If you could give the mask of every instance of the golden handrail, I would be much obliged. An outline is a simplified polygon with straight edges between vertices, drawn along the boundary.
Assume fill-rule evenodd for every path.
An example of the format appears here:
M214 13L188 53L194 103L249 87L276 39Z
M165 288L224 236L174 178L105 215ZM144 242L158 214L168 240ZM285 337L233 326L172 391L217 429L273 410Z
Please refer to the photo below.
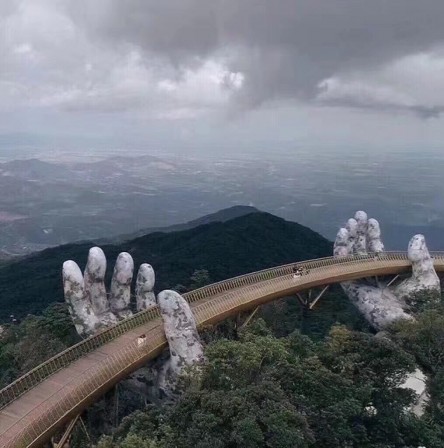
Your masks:
M68 418L71 412L81 409L107 385L112 384L137 367L137 362L149 360L167 345L160 319L150 325L149 337L143 346L139 346L133 341L116 350L104 359L91 367L81 375L69 381L57 395L46 397L30 414L19 419L5 435L5 446L10 447L35 446L51 431ZM247 274L200 288L184 295L190 303L194 303L192 307L198 325L218 321L247 307L255 306L263 299L269 300L278 297L280 293L294 290L293 270L295 262L286 265ZM7 392L6 398L9 403L59 370L88 353L119 336L148 322L160 317L158 307L143 311L71 347L38 366L2 390L0 394ZM403 252L390 252L377 255L372 254L339 258L335 259L331 257L296 263L307 272L300 280L300 286L307 287L311 284L320 284L325 280L352 278L357 274L395 267L403 269L409 266L407 254ZM440 270L444 270L444 252L433 252L432 256ZM237 290L242 286L242 294Z
M160 316L157 306L147 310L142 311L72 346L37 366L7 386L0 391L0 410L4 407L47 378L83 356L123 334ZM309 271L334 265L343 265L356 264L367 261L408 260L407 254L403 252L385 252L377 255L371 254L350 256L338 258L328 257L292 263L238 276L230 279L211 284L184 294L187 301L191 303L206 299L215 295L242 287L274 279L283 276L290 275L295 264ZM444 252L434 252L430 254L436 259L444 259Z

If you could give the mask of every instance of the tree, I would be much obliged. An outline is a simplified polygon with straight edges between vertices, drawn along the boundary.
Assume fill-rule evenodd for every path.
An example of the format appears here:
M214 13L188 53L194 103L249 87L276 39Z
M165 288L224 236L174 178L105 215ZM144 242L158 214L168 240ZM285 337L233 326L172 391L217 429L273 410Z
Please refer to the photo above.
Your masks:
M422 367L432 374L444 368L444 305L439 306L427 309L417 317L416 321L401 321L394 325L390 330L393 337L396 340L408 351L414 355Z
M193 290L205 286L211 283L211 278L210 280L209 272L205 269L197 269L199 270L195 270L190 278L191 282L189 290Z
M125 420L114 436L112 448L124 448L123 442L130 433L144 440L151 440L165 448L183 448L193 446L197 448L226 448L245 447L249 448L288 447L313 448L396 448L439 447L439 428L405 410L413 401L413 393L400 387L406 375L414 367L414 358L391 340L349 330L342 326L334 326L325 341L314 342L297 331L284 338L275 337L260 319L239 332L239 340L223 339L209 343L206 353L208 361L199 377L187 377L188 387L178 403L169 407L137 413Z
M61 351L78 340L73 324L65 304L56 304L51 305L39 316L30 315L18 325L5 325L0 342L0 386L8 384L20 376Z

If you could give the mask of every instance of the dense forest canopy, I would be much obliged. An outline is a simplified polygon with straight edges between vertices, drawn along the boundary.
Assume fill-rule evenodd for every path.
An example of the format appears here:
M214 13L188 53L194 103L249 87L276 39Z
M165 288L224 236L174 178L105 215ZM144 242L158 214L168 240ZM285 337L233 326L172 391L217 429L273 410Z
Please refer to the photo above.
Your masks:
M392 338L378 337L366 332L353 331L341 325L332 326L326 337L317 343L297 330L285 337L277 338L261 318L229 340L225 338L215 340L207 346L206 353L208 360L200 377L192 377L184 394L177 404L160 408L150 406L125 418L113 435L102 437L96 448L186 448L194 446L200 448L268 447L333 448L416 448L421 447L440 448L444 437L444 414L442 406L444 393L444 358L442 354L442 341L444 337L444 309L440 308L426 310L416 322L403 323L391 329ZM416 400L414 392L401 386L408 373L413 371L418 360L430 374L430 398L425 414L420 418L408 409Z

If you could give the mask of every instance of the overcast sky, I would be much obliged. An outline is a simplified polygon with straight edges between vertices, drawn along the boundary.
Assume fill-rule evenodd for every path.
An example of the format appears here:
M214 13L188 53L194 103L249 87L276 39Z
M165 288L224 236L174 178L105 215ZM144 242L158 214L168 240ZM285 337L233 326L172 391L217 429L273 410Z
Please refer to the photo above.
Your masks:
M444 140L444 0L72 0L0 0L0 147L27 145L80 148L107 147L189 150L196 148L212 153L228 148L248 150L287 147L374 149L439 147Z

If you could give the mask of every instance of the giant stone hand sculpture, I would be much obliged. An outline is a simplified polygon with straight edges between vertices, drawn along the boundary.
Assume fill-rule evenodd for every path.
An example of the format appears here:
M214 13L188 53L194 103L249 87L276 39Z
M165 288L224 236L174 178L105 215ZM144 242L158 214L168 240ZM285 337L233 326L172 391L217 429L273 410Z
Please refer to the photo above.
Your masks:
M440 300L440 281L434 269L433 262L429 252L423 235L415 235L410 241L408 247L408 257L412 264L412 275L396 286L388 287L382 284L375 285L367 280L348 282L342 283L342 287L351 301L375 329L382 330L398 319L413 319L413 315L409 309L409 301L414 301L416 297L426 294L434 300ZM338 257L350 255L364 255L370 252L376 255L384 251L379 224L376 219L367 219L367 213L358 210L354 218L348 220L346 227L339 230L334 245L334 256Z
M134 263L130 254L123 252L118 255L111 282L110 293L106 292L104 281L107 265L105 255L100 247L92 247L89 252L86 266L83 276L78 265L72 259L63 263L63 280L65 299L67 303L78 334L83 337L92 335L101 329L116 323L120 320L130 316L131 285L134 268ZM158 305L163 321L165 333L170 349L170 359L158 370L156 382L164 397L173 398L177 395L176 387L179 376L183 373L185 368L204 361L203 348L197 330L195 320L189 305L184 298L174 291L164 291L160 293L158 303L153 291L155 280L154 269L147 263L140 265L136 281L136 310L140 311Z
M408 257L412 264L412 275L395 286L390 287L380 283L375 285L370 279L342 283L341 285L350 300L376 330L384 330L390 324L400 319L414 319L414 314L409 306L417 297L425 294L428 300L439 301L441 292L440 281L437 275L423 235L416 235L411 238L408 247ZM348 220L346 226L338 231L334 246L334 256L339 257L351 255L365 255L369 253L374 253L376 257L385 250L381 238L381 233L378 221L374 219L367 219L367 214L362 211L357 211L354 218ZM417 400L411 409L416 415L422 415L428 398L426 391L426 375L418 368L409 375L402 387L413 389L417 394Z
M105 255L100 247L92 247L89 252L87 262L83 277L78 264L71 260L67 261L63 264L63 281L65 298L78 333L82 337L94 334L97 330L116 323L120 319L128 317L132 314L130 309L131 287L134 265L131 255L125 252L120 253L116 261L111 283L110 294L107 294L104 282L107 264ZM155 276L152 267L148 264L142 264L138 273L136 287L137 310L139 311L156 305L155 297L153 291Z

